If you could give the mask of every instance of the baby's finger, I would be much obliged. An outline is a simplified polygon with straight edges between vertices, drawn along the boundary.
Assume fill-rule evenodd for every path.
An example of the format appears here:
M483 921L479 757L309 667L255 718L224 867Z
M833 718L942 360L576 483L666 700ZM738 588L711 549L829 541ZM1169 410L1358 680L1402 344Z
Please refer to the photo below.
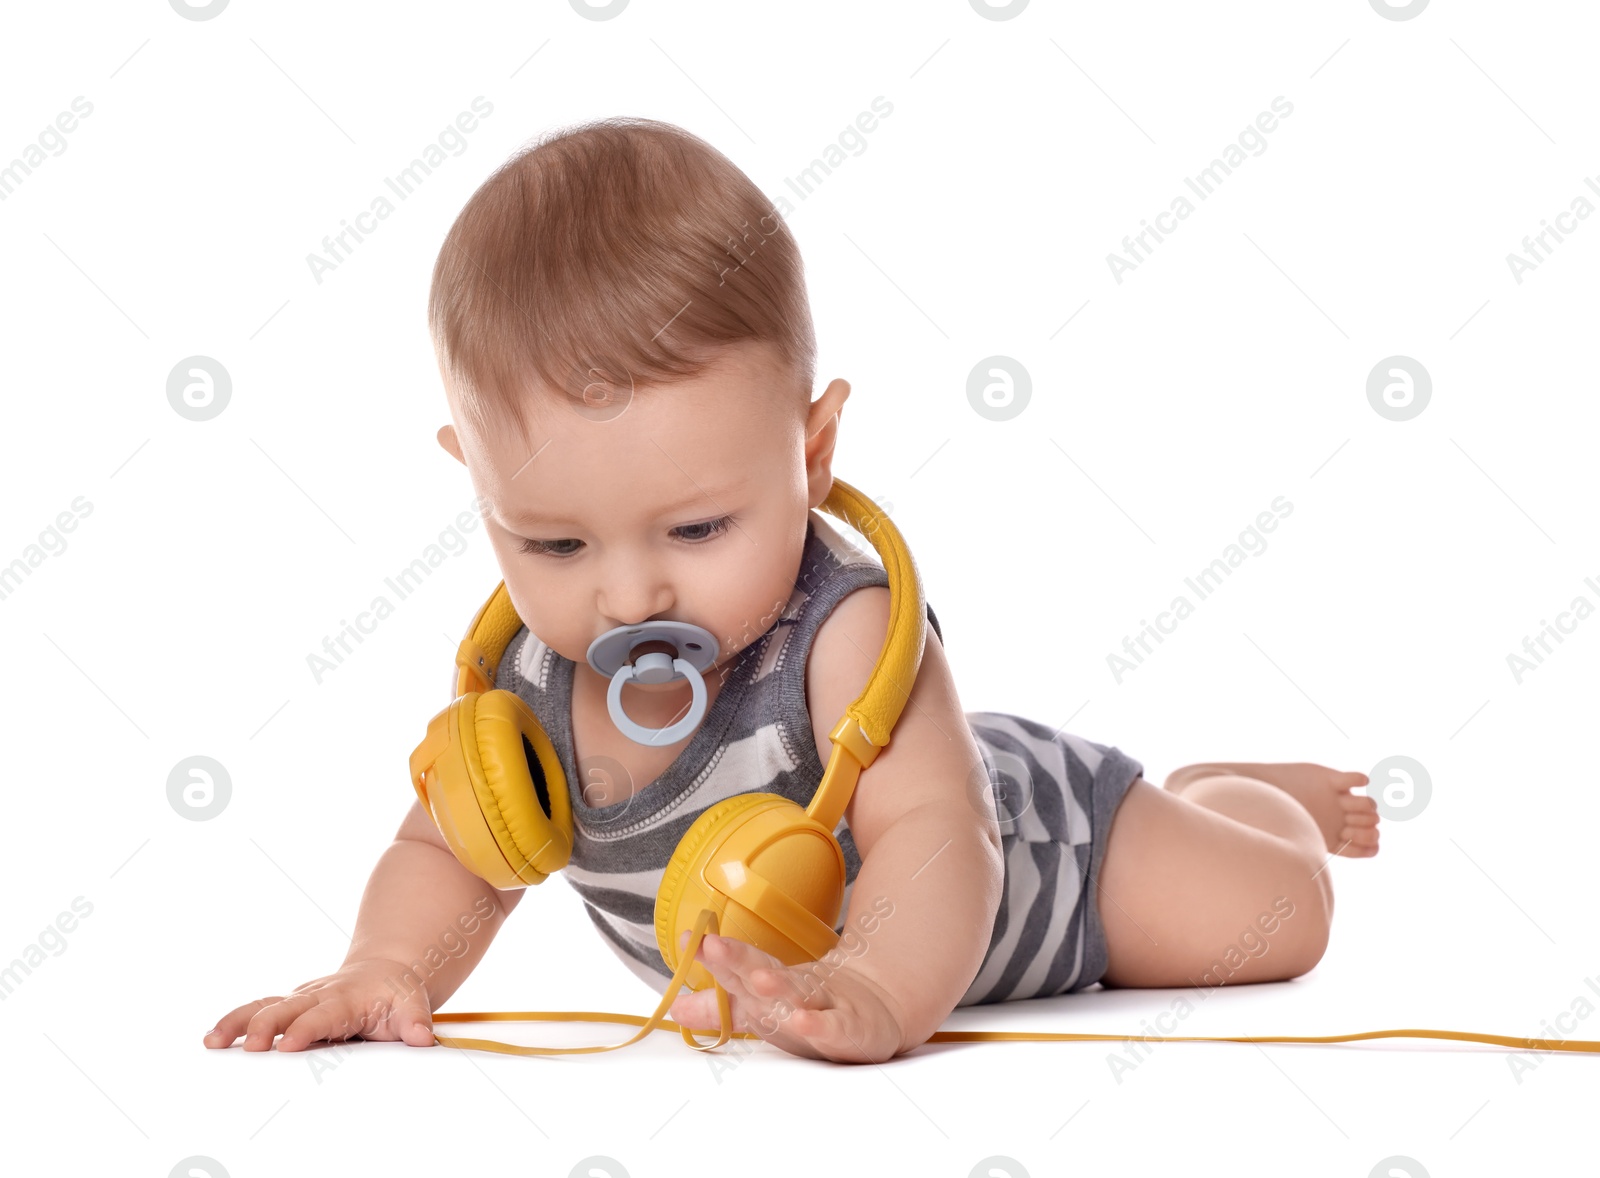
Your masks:
M205 1034L203 1041L208 1048L227 1048L240 1036L244 1034L249 1023L256 1013L268 1006L283 1001L282 996L272 996L239 1006L219 1019L213 1029Z
M319 1040L340 1041L358 1036L387 1040L398 1040L413 1046L433 1046L436 1042L433 1032L431 1012L420 991L413 991L411 996L399 1003L375 1002L364 1011L325 1000L295 1019L283 1031L277 1045L279 1051L294 1051Z
M275 1037L297 1017L303 1012L317 1004L318 999L310 994L292 994L260 1008L248 1021L243 1048L247 1051L263 1051L272 1049Z
M432 1024L432 1013L427 1004L419 1001L414 1004L402 1004L391 1017L397 1027L397 1033L401 1040L413 1046L430 1047L437 1043Z
M854 1062L885 1062L894 1055L899 1032L875 1020L866 1020L850 1001L822 1007L797 1005L790 1008L771 1034L764 1035L770 1042L786 1051L803 1057Z
M678 1024L694 1029L714 1029L720 1017L716 1005L714 988L702 991L681 993L669 1007L668 1017Z
M864 1035L858 1021L845 1007L822 1010L798 1006L782 1023L782 1037L773 1036L774 1043L793 1055L803 1055L824 1060L874 1060L877 1064L888 1059L888 1053L882 1051L875 1060L861 1041Z
M807 1023L804 1016L811 1006L832 1004L817 995L815 987L808 990L801 982L802 971L784 965L774 957L735 939L719 938L710 951L717 960L706 962L738 1004L735 1008L735 1029L752 1033L794 1054L818 1059L819 1053L808 1044Z
M804 967L787 967L757 950L755 956L777 963L766 966L750 962L750 954L740 954L736 948L729 954L743 957L747 968L742 980L748 997L743 1009L750 1031L791 1054L807 1058L883 1062L893 1055L899 1034L877 1021L864 1020L860 1009L829 990L826 979L818 979Z
M683 987L668 1008L668 1017L679 1024L694 1029L720 1029L720 1018L714 985L697 991ZM690 934L689 930L684 930L680 933L678 946L680 953L686 953ZM716 972L710 970L710 963L705 960L703 952L697 952L696 959L712 973L713 979L717 978ZM730 1013L737 1015L737 1009L730 994Z
M276 1045L278 1051L294 1051L303 1049L311 1043L321 1041L338 1042L359 1036L367 1028L360 1017L329 1001L324 1000L291 1020L282 1030Z
M751 969L746 976L746 984L752 994L771 1002L785 1002L793 1008L827 1009L835 1004L826 989L802 969L780 966Z
M730 970L746 982L757 970L786 968L777 958L747 943L731 937L707 935L701 942L700 957L709 967L714 963L725 970Z
M736 939L718 938L717 946L726 956L722 959L739 977L747 994L769 1012L774 1008L826 1008L835 1004L825 991L802 967L790 967L771 955Z
M729 938L708 936L702 942L697 958L727 993L733 1022L732 1031L752 1031L751 1021L761 1012L762 1000L750 992L737 962L744 958L737 950L742 948L754 953L760 952ZM716 999L714 987L700 992L711 1013L706 1020L706 1026L720 1029L720 1015L715 1006Z

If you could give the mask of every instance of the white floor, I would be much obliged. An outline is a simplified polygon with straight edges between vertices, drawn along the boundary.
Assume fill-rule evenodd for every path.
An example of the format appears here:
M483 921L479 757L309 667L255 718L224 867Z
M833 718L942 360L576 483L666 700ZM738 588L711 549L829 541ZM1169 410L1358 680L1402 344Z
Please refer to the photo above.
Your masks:
M713 1060L666 1031L616 1053L537 1058L359 1042L285 1054L205 1051L198 1040L218 1012L281 970L265 951L248 959L213 949L240 936L236 930L127 948L138 969L94 971L97 950L86 943L43 967L14 997L35 1007L11 1026L13 1148L60 1161L62 1173L166 1173L178 1157L216 1158L230 1175L401 1172L672 1175L722 1172L812 1176L819 1172L1034 1176L1076 1173L1369 1175L1383 1159L1413 1160L1384 1174L1574 1173L1569 1156L1592 1112L1600 1059L1585 1055L1526 1056L1489 1046L1400 1039L1332 1046L1181 1043L930 1044L885 1066L845 1066L798 1059L763 1043L726 1045ZM1525 977L1463 976L1383 913L1380 863L1336 864L1341 923L1324 964L1296 982L1195 992L1107 991L956 1012L946 1028L1141 1034L1160 1014L1193 1004L1173 1033L1314 1035L1411 1026L1537 1036L1582 991L1583 975L1538 950L1539 933L1489 886L1467 890L1499 935L1528 954ZM649 992L584 933L574 895L556 888L523 904L545 903L543 929L512 923L450 1009L490 1009L521 989L534 1009L593 1009L648 1014ZM438 1025L439 1032L549 1046L618 1042L633 1032L613 1024ZM560 945L575 967L568 975L539 972L536 945ZM83 970L55 989L41 983L51 971Z

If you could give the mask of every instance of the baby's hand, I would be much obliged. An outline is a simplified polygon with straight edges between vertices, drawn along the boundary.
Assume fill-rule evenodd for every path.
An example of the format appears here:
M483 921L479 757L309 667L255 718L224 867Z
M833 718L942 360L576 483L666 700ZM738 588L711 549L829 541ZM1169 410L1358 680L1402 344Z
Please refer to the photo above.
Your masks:
M202 1040L208 1048L227 1048L243 1033L245 1051L269 1051L279 1033L278 1051L297 1051L318 1040L341 1041L358 1036L367 1040L390 1041L401 1040L413 1046L435 1045L429 999L421 985L399 990L407 995L398 999L396 985L410 971L402 962L367 960L349 963L334 974L301 985L288 996L261 999L229 1011Z
M844 963L836 967L820 961L791 967L741 940L707 934L703 937L697 958L727 991L735 1032L750 1032L790 1053L803 1057L853 1063L883 1063L901 1051L904 1034L897 1003L876 984ZM670 1019L693 1030L721 1031L714 987L680 995L669 1008ZM680 934L680 949L686 947L688 932Z

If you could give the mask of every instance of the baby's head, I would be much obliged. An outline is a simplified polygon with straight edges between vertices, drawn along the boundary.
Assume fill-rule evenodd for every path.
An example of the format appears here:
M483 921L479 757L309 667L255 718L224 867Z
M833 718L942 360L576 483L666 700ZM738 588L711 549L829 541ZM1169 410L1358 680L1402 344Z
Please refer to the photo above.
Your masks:
M708 681L771 626L794 588L810 508L820 505L832 486L831 461L848 384L838 379L812 404L815 340L797 245L773 207L731 161L703 141L666 123L613 118L548 137L509 160L476 191L455 221L436 262L429 304L430 327L454 422L438 431L441 445L467 466L512 604L533 633L585 673L588 644L614 627L655 619L690 621L716 634L721 649ZM640 690L680 694L682 681Z

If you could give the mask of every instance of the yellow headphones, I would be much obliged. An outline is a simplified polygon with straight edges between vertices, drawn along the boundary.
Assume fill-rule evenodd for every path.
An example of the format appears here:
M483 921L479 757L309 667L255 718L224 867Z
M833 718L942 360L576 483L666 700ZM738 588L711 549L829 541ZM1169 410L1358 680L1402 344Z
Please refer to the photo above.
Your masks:
M839 944L834 928L847 884L844 854L833 834L862 772L888 743L918 673L925 643L925 593L912 556L887 515L861 493L836 478L822 508L843 519L875 544L889 577L890 619L884 646L865 688L829 734L834 746L818 790L805 809L785 797L761 792L736 795L707 808L686 831L666 866L655 904L656 943L674 977L649 1029L661 1018L684 983L693 991L716 986L724 1033L712 1047L728 1040L728 995L694 955L705 931L736 937L791 965L822 959ZM553 746L529 706L514 692L492 689L500 659L521 625L502 581L475 617L457 653L456 699L430 722L426 736L411 755L409 772L419 798L460 863L498 889L536 885L568 863L573 840L573 821L566 779ZM526 751L531 748L544 780L536 781ZM687 929L692 939L680 957L677 939ZM686 1028L680 1028L689 1044L700 1047Z
M920 668L925 639L925 595L915 562L895 526L875 503L838 478L821 508L846 521L877 548L890 582L890 621L884 645L865 688L830 732L833 748L818 790L806 809L776 794L740 794L708 807L686 831L665 868L654 910L657 945L673 977L650 1018L597 1012L435 1012L434 1022L506 1020L605 1021L639 1025L640 1031L620 1044L574 1048L525 1047L486 1040L435 1037L439 1045L527 1055L599 1052L627 1046L656 1029L678 1029L689 1046L705 1051L753 1034L732 1032L728 995L694 955L707 932L746 941L790 966L821 959L839 943L833 928L844 900L846 864L834 832L860 776L887 744ZM500 890L538 885L569 862L573 841L573 819L567 783L556 751L532 710L516 693L493 688L501 658L522 625L502 581L473 619L456 655L455 699L429 722L426 735L410 756L410 777L418 798L463 866ZM1170 1036L1184 1040L1248 1042L1340 1042L1382 1037L1455 1038L1540 1050L1600 1051L1600 1042L1543 1040L1450 1031L1394 1030L1309 1038ZM664 1016L683 985L694 991L715 986L720 1018L720 1038L706 1044ZM1073 1033L937 1032L929 1041L1155 1039L1159 1037ZM686 929L691 939L681 952L676 939Z

